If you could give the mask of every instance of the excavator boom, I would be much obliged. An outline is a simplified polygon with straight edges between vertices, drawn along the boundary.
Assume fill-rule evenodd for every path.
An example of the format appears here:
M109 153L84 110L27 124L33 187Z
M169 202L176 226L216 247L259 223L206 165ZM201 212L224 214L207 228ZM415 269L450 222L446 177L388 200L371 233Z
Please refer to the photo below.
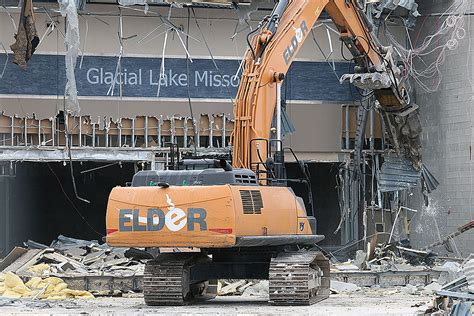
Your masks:
M390 48L380 46L372 36L364 15L353 1L345 0L281 0L270 15L259 26L259 31L253 38L245 57L245 65L234 107L234 127L232 140L233 150L233 166L241 168L247 168L257 171L268 156L268 140L276 135L271 135L271 127L277 103L279 85L284 79L292 62L308 36L313 26L324 9L339 29L341 39L353 56L358 73L344 76L341 81L349 81L366 89L376 89L375 94L383 110L394 112L407 108L410 104L407 94L399 75L400 71L393 62ZM395 146L400 148L404 141L395 128L392 134ZM412 152L411 156L419 157L419 152ZM414 159L416 165L419 159Z

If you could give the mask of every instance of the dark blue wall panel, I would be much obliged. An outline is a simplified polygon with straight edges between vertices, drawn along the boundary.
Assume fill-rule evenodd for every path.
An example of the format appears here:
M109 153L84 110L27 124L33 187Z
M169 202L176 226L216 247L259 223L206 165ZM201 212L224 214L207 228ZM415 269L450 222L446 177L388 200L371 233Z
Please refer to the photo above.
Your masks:
M189 78L185 59L173 58L166 58L165 63L165 73L160 90L160 97L179 98L187 98L188 94L187 86L189 81L189 92L192 98L225 98L234 97L237 90L239 78L235 75L239 65L239 60L217 60L218 72L211 59L195 59L189 65ZM64 94L65 76L64 55L45 55L35 54L28 64L27 70L23 70L11 62L14 56L10 55L4 75L0 82L0 94L59 95ZM283 96L292 100L309 100L348 101L352 99L348 84L341 85L329 65L324 62L293 62L284 84ZM128 97L157 97L158 83L161 62L161 58L125 57L122 61L122 95ZM107 96L113 80L117 63L117 57L93 56L85 56L81 68L79 68L79 58L76 73L78 94L82 96ZM336 63L336 72L340 75L349 71L349 63ZM7 56L3 53L0 57L0 71L2 70ZM117 83L114 90L114 96L119 96L119 86Z

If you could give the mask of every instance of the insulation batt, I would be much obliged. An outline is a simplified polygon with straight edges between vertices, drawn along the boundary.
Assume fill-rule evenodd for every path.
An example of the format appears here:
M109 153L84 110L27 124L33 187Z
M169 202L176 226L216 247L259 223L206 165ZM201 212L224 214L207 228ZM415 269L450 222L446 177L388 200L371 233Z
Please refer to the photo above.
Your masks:
M47 300L55 300L71 298L87 299L95 297L88 291L72 290L67 288L67 284L60 278L56 277L40 278L42 277L33 277L25 284L20 277L12 272L8 272L4 274L0 274L0 297L15 298L25 298L36 297Z
M65 40L66 53L65 57L66 73L66 78L67 80L65 90L65 94L67 98L67 111L73 114L77 115L80 111L77 93L77 89L74 70L76 65L77 58L80 50L80 44L79 25L76 4L75 0L58 0L60 7L61 16L66 17L67 22Z

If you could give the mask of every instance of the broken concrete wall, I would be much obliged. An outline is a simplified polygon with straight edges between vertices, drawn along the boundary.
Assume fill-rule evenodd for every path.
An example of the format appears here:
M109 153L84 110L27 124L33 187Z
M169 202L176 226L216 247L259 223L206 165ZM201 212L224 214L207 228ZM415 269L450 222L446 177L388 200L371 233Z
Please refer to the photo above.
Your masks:
M474 47L470 44L474 37L474 20L470 14L464 17L464 26L467 36L458 40L458 47L454 50L446 50L446 62L439 68L442 81L438 91L434 92L424 92L418 85L416 103L420 105L423 128L424 163L440 181L440 185L431 195L429 207L423 207L421 199L414 204L420 210L412 224L412 241L416 247L421 247L438 240L474 218L473 183L473 162L472 157L473 135L473 88L472 83L474 72ZM437 16L424 16L418 21L413 38L419 37L418 44L428 34L435 32L444 18ZM443 12L456 1L436 0L434 1L419 1L420 6L419 10L422 15ZM474 251L474 234L468 232L455 239L456 246L462 254L466 255ZM428 64L437 56L426 56L422 62ZM418 60L416 66L423 70L424 65ZM444 247L437 247L438 251L445 252ZM431 85L436 78L426 81ZM469 13L474 9L472 2ZM444 37L437 45L443 43Z
M38 119L34 114L25 117L0 115L0 146L27 148L40 146L44 149L66 146L65 128L68 127L68 132L71 136L71 146L75 147L112 148L120 148L124 147L156 149L162 147L167 147L169 142L177 142L180 148L188 148L195 145L206 148L211 147L226 148L229 144L229 138L233 129L233 123L230 114L221 113L212 115L201 114L194 117L195 124L190 116L173 115L169 116L153 116L141 115L133 117L125 117L119 118L115 121L106 116L94 118L87 116L76 116L68 115L66 121L62 115L46 119ZM205 137L207 142L201 138Z

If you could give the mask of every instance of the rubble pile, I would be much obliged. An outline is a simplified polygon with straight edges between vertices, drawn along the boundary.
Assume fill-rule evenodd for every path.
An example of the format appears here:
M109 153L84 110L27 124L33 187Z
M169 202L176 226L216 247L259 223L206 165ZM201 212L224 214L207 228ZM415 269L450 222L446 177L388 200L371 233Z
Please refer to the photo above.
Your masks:
M460 265L454 261L446 261L447 259L441 259L434 253L430 251L423 251L401 246L396 243L380 244L371 251L370 249L366 252L358 249L354 258L342 263L333 259L331 272L335 273L339 272L350 271L390 272L402 271L436 271L440 272L447 271L453 273L453 270L459 269Z
M97 241L89 241L66 237L61 235L48 246L32 241L24 242L26 248L16 246L0 263L0 296L12 298L29 297L47 299L84 298L93 298L93 294L107 294L99 291L88 291L80 285L86 282L77 284L69 280L76 280L86 276L125 278L132 276L142 276L144 271L144 262L152 257L148 252L133 248L119 248L109 247L105 244L101 244Z
M400 242L379 244L375 247L368 246L367 252L360 250L356 252L354 259L350 259L345 262L339 262L333 256L331 270L331 292L335 294L359 291L370 295L398 293L423 296L432 295L434 300L426 313L436 315L444 315L448 312L454 313L456 311L455 315L471 315L472 302L474 302L474 255L470 255L467 259L443 257L436 254L429 250L416 250Z
M59 275L81 275L85 274L92 275L110 275L121 276L143 274L145 260L126 257L129 252L129 248L118 248L110 247L105 244L99 244L98 241L89 241L71 238L60 235L50 246L43 245L38 243L29 241L24 243L28 248L24 248L16 247L0 264L0 270L13 272L24 277ZM1 264L13 261L7 267Z
M89 241L66 237L61 235L48 246L32 241L24 242L25 247L16 247L0 263L0 298L12 299L25 298L36 300L58 300L72 298L84 299L102 295L137 295L129 293L140 292L145 263L154 256L148 252L134 248L116 248L101 244L97 241ZM441 257L428 250L416 250L398 242L368 246L368 251L358 250L352 260L340 262L332 255L331 278L331 293L337 295L358 292L369 295L389 295L397 293L422 296L433 295L433 305L426 311L433 313L444 311L469 309L474 298L474 258L461 259ZM269 298L269 282L265 280L218 280L218 296L238 295L244 297L249 296ZM163 252L183 250L163 248Z
M25 247L16 247L0 263L1 281L5 275L18 281L18 285L7 288L0 282L0 296L12 298L33 297L47 299L82 298L106 295L121 295L136 291L141 291L141 281L144 271L145 262L154 257L150 253L136 248L116 248L94 241L81 240L60 235L57 239L48 246L30 240L24 243ZM218 295L223 296L234 295L268 297L268 280L219 280L218 287ZM37 296L38 288L42 289L47 286L47 291ZM180 251L180 249L174 249L162 248L163 252ZM93 290L89 289L91 283L96 286ZM88 277L90 281L84 281L82 277ZM119 281L108 282L112 278ZM138 282L134 286L130 284L134 281ZM106 290L97 290L97 286L101 288ZM113 290L111 286L107 282L113 284Z
M438 279L439 283L432 283L434 298L430 308L424 312L426 314L437 315L443 315L449 313L452 315L470 315L474 314L474 292L473 281L474 263L473 254L471 254L462 264L452 265L448 262L444 265L445 271L444 279Z

